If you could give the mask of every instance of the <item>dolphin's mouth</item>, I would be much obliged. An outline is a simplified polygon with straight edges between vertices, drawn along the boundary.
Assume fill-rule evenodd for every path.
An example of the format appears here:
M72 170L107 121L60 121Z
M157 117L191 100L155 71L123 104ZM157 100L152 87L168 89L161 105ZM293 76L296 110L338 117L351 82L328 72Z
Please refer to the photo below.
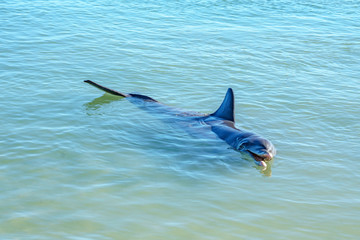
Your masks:
M249 153L253 158L254 159L256 164L260 166L266 167L267 166L266 161L270 161L271 159L271 158L270 154L260 155L258 155L250 151L248 151Z

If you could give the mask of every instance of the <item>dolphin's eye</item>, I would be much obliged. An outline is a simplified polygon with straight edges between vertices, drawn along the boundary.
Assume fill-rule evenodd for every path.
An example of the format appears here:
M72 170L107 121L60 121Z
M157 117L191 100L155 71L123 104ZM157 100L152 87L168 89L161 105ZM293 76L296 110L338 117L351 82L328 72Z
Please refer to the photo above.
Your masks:
M237 145L236 149L240 151L244 150L245 147L244 140L240 138L237 138Z

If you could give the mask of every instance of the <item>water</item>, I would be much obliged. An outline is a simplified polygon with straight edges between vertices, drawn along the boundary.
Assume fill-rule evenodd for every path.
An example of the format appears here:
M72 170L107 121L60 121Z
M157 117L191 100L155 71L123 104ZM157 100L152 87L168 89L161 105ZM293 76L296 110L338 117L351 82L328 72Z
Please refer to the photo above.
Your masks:
M358 1L237 1L233 0L173 1L59 1L18 1L2 0L0 4L0 122L0 199L0 239L326 239L358 239L360 234L360 189L358 152L360 140L360 81L360 9ZM257 133L271 140L279 152L265 172L248 158L228 148L221 141L196 137L140 109L123 99L109 96L81 81L90 79L120 91L146 94L171 106L207 113L216 110L229 86L235 91L237 127Z

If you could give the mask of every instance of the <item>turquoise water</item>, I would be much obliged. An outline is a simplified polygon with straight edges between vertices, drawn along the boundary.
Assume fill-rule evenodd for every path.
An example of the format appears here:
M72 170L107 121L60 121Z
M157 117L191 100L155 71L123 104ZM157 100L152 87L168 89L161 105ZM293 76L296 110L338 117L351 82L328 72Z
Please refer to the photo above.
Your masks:
M360 235L360 164L358 160L360 143L360 7L358 1L242 1L229 0L139 1L63 1L13 1L1 0L0 5L0 137L0 239L278 239L358 239ZM271 140L279 152L265 172L250 159L231 150L219 140L194 137L181 129L136 107L124 99L107 95L81 81L89 79L120 91L145 94L171 106L205 113L212 112L219 106L228 87L233 87L236 99L236 121L239 128L255 132Z

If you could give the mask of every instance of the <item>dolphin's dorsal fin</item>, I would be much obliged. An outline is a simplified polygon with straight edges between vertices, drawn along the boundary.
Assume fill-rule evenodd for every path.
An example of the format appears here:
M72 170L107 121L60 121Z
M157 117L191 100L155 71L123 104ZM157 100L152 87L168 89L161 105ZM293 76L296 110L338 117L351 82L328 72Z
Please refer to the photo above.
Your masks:
M233 90L230 88L229 88L221 105L218 109L218 110L214 112L214 113L210 115L213 116L234 122L234 97Z

